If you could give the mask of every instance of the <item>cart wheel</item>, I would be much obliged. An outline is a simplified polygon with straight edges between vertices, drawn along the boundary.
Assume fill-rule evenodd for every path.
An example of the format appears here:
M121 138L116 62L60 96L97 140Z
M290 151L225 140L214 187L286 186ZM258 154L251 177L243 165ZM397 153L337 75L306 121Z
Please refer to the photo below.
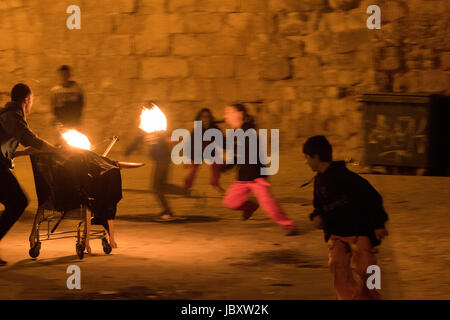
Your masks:
M106 238L102 238L102 242L103 250L105 254L110 254L112 250L112 248L110 244L108 242Z
M30 257L35 258L37 258L39 255L40 254L41 242L37 242L31 249L30 247L29 253Z
M83 259L84 255L85 246L81 244L76 244L76 252L79 258L79 259Z

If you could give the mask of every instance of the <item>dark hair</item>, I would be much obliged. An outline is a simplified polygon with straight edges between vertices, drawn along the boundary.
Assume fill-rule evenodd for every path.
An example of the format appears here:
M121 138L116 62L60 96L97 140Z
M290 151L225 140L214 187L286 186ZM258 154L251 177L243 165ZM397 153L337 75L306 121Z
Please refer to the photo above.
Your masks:
M203 108L196 114L195 119L196 121L200 120L203 113L208 113L210 118L211 124L215 122L214 116L209 108Z
M22 83L18 83L12 88L11 93L11 100L15 102L22 103L31 93L31 89L26 85Z
M243 119L244 125L248 126L248 127L256 129L255 127L256 125L254 119L254 117L250 115L247 111L246 107L242 104L240 103L236 103L231 105L233 107L238 111L241 112L243 112Z
M61 65L58 69L58 71L70 71L70 67L67 65Z
M321 161L328 162L332 161L332 147L328 140L327 140L325 136L321 135L311 136L304 144L303 147L303 153L308 155L308 156L312 157L317 154Z

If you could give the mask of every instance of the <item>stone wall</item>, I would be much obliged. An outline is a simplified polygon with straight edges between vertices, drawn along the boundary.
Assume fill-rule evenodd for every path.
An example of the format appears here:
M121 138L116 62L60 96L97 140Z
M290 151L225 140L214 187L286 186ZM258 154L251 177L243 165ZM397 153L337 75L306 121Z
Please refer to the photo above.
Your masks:
M256 115L260 128L281 128L282 147L298 145L304 137L314 134L326 134L335 145L340 156L360 157L362 150L362 124L361 106L357 101L358 95L364 92L384 91L393 92L437 92L450 93L450 13L449 0L173 0L1 0L0 5L0 96L3 101L14 82L25 81L31 85L37 96L34 113L30 118L31 125L41 136L50 137L49 89L56 83L56 67L66 63L73 67L74 77L86 91L87 105L84 115L84 128L96 145L102 145L105 138L115 134L121 135L125 144L136 131L136 118L144 101L155 100L168 115L171 128L192 127L193 116L200 107L208 107L214 110L217 118L222 118L225 104L238 101L262 103L249 103L250 110ZM81 7L81 30L67 30L66 25L66 9L71 3ZM366 28L367 8L371 3L381 7L382 26L380 30L370 30Z

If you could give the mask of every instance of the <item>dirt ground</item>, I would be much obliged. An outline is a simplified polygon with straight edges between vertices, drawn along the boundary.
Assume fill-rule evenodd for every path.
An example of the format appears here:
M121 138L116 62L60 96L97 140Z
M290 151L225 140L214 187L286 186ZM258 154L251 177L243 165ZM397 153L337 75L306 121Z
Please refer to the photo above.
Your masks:
M219 194L208 186L209 170L203 165L193 186L203 197L187 199L175 196L170 197L172 207L181 220L164 224L154 220L160 209L154 194L148 192L152 163L143 156L137 155L130 160L147 162L143 168L123 171L123 198L119 205L116 221L116 236L119 247L109 255L104 254L99 240L92 240L93 253L80 261L75 253L75 239L42 242L41 255L35 260L28 256L28 237L37 205L31 168L27 157L16 161L16 174L30 199L30 204L22 218L0 244L0 256L10 263L0 269L0 299L335 299L327 263L327 248L321 231L313 230L306 216L312 211L312 186L300 189L300 185L313 176L301 156L297 159L281 157L279 174L271 178L272 191L286 211L298 224L301 234L290 238L259 209L249 221L241 221L239 213L223 208ZM383 195L390 220L388 224L390 235L379 248L379 264L382 274L382 298L387 299L450 299L450 178L372 175L364 175ZM65 284L69 275L65 272L70 264L81 267L81 290L69 290ZM174 167L171 174L171 182L181 184L185 173L183 167ZM76 220L66 219L59 230L69 230L75 228ZM234 172L222 176L222 186L227 187L235 176Z

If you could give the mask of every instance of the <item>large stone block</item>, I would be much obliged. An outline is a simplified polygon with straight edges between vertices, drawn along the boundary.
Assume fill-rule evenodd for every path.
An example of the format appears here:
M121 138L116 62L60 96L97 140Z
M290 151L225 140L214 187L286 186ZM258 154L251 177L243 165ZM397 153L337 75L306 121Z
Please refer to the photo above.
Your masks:
M168 8L169 12L192 12L197 11L197 5L196 7L197 0L167 0L168 2Z
M59 22L58 25L61 27L60 31L64 30L65 33L76 32L80 32L80 31L84 34L109 34L113 32L115 23L114 20L114 14L108 13L98 13L100 14L86 13L87 14L82 13L81 20L81 30L67 30L64 21Z
M197 3L197 11L216 12L236 12L238 9L240 0L198 0Z
M408 12L407 2L395 1L384 1L380 6L382 23L385 22L390 22L398 20L407 16Z
M104 38L103 40L101 52L102 55L127 55L131 54L131 41L129 35L114 35Z
M15 41L14 33L13 31L2 29L0 29L0 40L1 38L0 45L0 49L1 51L5 50L14 49L14 39Z
M297 78L308 79L304 76L307 76L311 74L313 74L319 71L321 65L320 60L318 56L312 55L307 55L309 56L300 57L293 59L294 73L294 77Z
M291 78L291 71L290 60L282 57L269 55L264 58L262 62L261 69L261 78L267 80L279 80Z
M138 0L114 0L114 5L110 4L112 3L110 1L108 5L113 7L115 12L126 13L132 13L136 12Z
M279 32L283 35L293 36L306 35L310 32L308 26L308 18L306 14L297 12L291 12L286 14L282 13L278 14L279 28Z
M325 26L326 30L330 30L332 32L342 32L355 30L366 29L366 21L367 17L359 13L347 12L343 12L337 11L339 12L333 12L327 13L322 16L323 21L320 22Z
M144 16L145 20L143 23L143 29L138 33L145 34L156 34L179 33L184 33L184 21L181 14L167 14L161 13L159 14L153 14Z
M22 0L5 0L0 2L0 10L9 10L11 9L23 7L24 4L23 4Z
M91 44L97 41L98 39L92 35L88 35L84 34L78 30L75 32L71 32L65 35L62 42L60 47L57 49L61 50L65 48L69 54L73 56L94 54L96 48ZM125 41L124 42L129 46L129 42ZM105 54L113 54L109 52L105 52ZM123 54L128 54L129 50L127 52Z
M349 10L354 9L358 7L361 0L329 0L329 4L332 9L337 10Z
M240 3L239 10L243 12L264 12L268 10L268 4L269 0L241 0Z
M246 38L239 37L229 36L225 34L218 34L213 37L213 41L209 44L212 46L212 54L217 55L244 55L248 44Z
M239 80L239 98L244 101L254 101L263 100L264 98L265 93L266 83L265 81L256 80Z
M120 77L128 79L137 79L140 77L140 73L141 67L139 59L135 56L129 56L122 60L120 64Z
M235 60L235 69L234 76L239 79L259 79L261 70L260 67L256 61L256 60L252 59L247 56L236 56L234 62Z
M135 96L135 100L143 102L146 101L154 101L157 103L160 101L164 101L169 99L169 90L172 80L162 79L156 80L144 80L136 81L134 86L135 88L134 92Z
M232 103L236 102L239 98L239 81L234 79L216 79L212 82L213 90L213 99L219 101L224 101L227 103Z
M207 78L228 78L233 77L234 64L233 61L234 57L230 56L213 56L211 57L204 57L192 59L191 66L192 74L194 77Z
M135 49L137 54L147 56L165 56L169 54L170 47L169 34L152 34L149 33L145 34L139 35L134 38L134 43Z
M354 51L369 45L370 44L368 31L367 29L358 30L341 32L333 34L332 41L330 46L332 51L338 53L346 53Z
M165 13L166 11L166 0L150 0L152 1L144 0L138 0L137 7L137 12L139 13L148 14Z
M442 52L440 55L440 65L441 69L446 70L450 70L450 52Z
M135 34L141 31L144 27L146 22L145 20L145 16L141 15L132 14L124 13L119 14L112 14L111 19L114 33L119 34Z
M183 78L188 76L189 72L188 64L186 60L181 58L167 57L153 57L151 58L146 58L142 59L142 72L141 77L145 80L149 80L161 78Z
M272 11L286 11L290 12L295 11L304 11L323 10L326 6L326 1L322 0L301 0L303 1L295 0L269 0L269 9Z
M323 32L316 32L312 34L305 37L304 39L305 47L305 53L322 54L326 51L329 50L330 43L332 42L332 37L330 33L325 31L321 31Z
M189 33L211 33L218 32L223 27L225 18L223 14L219 13L207 13L198 12L194 13L189 13L184 16L185 30Z
M169 97L169 101L198 101L211 100L213 88L212 87L212 82L209 80L187 79L178 79L171 82Z
M226 15L225 20L223 27L223 33L232 36L241 36L246 34L249 30L251 21L254 16L249 13L230 13Z
M280 50L283 56L291 58L303 56L304 54L305 48L305 44L302 37L296 36L291 36L289 37L283 37L283 39L280 39Z
M174 55L185 56L206 56L216 54L216 52L213 47L217 37L215 35L205 34L190 35L184 34L173 34L172 52Z
M16 62L16 55L15 51L11 49L12 50L6 50L1 52L0 57L0 72L2 75L2 77L9 75L10 75L21 66ZM3 78L3 82L7 80ZM4 90L0 89L0 92Z
M274 100L277 101L281 99L283 87L285 86L284 81L268 81L266 87L265 101L270 101Z

